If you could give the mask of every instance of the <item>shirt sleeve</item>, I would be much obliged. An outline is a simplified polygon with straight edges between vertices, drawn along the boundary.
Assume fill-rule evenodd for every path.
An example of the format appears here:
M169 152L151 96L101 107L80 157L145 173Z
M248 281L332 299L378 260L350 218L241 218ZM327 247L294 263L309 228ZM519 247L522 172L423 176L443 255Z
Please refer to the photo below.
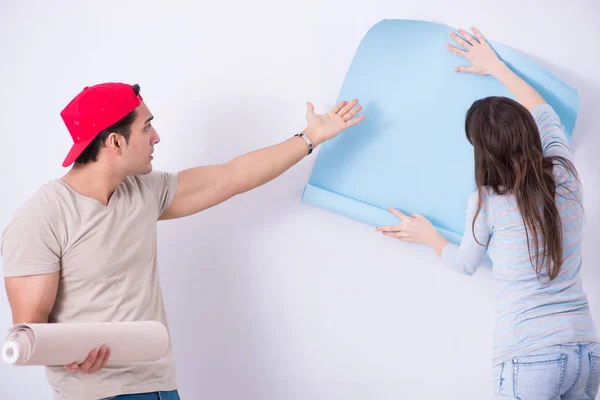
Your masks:
M148 174L141 176L140 178L152 193L156 201L157 209L157 218L167 210L173 201L177 190L178 182L178 173L158 171L153 171Z
M572 153L564 132L564 128L559 117L553 108L548 104L543 104L536 107L532 112L532 114L538 127L542 144L542 148L544 157L562 156L573 164L574 161ZM567 189L573 197L580 188L579 183L571 171L567 169L563 163L559 162L554 165L553 172L557 186L557 189L561 196L566 194L563 188Z
M460 246L453 243L446 245L442 251L441 257L444 263L459 273L467 275L473 275L482 264L493 229L490 223L491 219L486 209L482 207L475 223L475 229L474 231L472 223L478 204L478 196L476 191L469 199L467 207L464 234ZM474 237L474 232L477 238L477 242Z
M39 208L26 205L20 210L16 214L3 232L0 250L2 257L4 277L10 277L23 276L52 273L60 271L62 249L56 232L47 216Z
M544 157L557 156L561 156L571 161L573 157L567 140L564 132L564 128L559 117L553 108L548 104L540 104L531 111L539 131L542 144L542 148Z

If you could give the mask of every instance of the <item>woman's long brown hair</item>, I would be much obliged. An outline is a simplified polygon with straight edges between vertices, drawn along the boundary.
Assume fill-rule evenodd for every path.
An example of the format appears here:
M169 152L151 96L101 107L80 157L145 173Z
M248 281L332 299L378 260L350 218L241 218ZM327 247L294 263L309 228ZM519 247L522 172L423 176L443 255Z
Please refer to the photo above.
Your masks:
M475 180L479 195L479 205L472 222L474 227L476 219L482 207L482 188L488 187L498 194L513 194L524 224L530 260L539 278L545 268L550 281L559 275L563 263L562 226L560 215L555 199L556 184L552 169L555 164L559 164L577 179L575 168L571 162L563 157L544 157L539 130L531 113L523 106L510 98L502 97L487 97L473 103L467 113L465 125L467 139L474 147ZM529 239L530 233L533 238L533 248L531 248ZM541 232L541 255L539 236Z

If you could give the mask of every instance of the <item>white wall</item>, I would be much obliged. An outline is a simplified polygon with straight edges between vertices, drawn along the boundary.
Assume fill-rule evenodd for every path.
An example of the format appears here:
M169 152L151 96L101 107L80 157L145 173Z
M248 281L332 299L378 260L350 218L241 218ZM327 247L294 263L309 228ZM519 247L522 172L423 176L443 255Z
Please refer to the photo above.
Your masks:
M153 112L162 141L157 147L155 169L175 170L227 160L242 153L285 140L304 127L305 100L313 101L320 113L332 106L359 42L370 27L384 18L415 18L445 23L457 27L478 26L489 38L524 51L581 92L581 110L575 133L575 157L586 191L588 229L585 240L583 277L595 319L600 320L599 250L595 243L600 235L600 159L596 154L599 144L600 53L598 49L600 6L594 1L454 1L349 0L341 1L142 1L63 2L0 1L0 167L3 185L0 201L0 229L4 228L14 212L41 184L66 172L60 165L71 144L58 112L84 86L108 80L140 83L145 100ZM482 270L469 279L444 268L433 251L380 236L371 228L299 203L315 157L309 157L274 182L186 220L161 223L159 236L161 277L174 340L181 394L185 399L479 399L491 397L490 364L494 318L494 285L490 270ZM0 364L0 399L51 399L42 368L14 368ZM0 331L10 327L10 312L4 291L0 299Z

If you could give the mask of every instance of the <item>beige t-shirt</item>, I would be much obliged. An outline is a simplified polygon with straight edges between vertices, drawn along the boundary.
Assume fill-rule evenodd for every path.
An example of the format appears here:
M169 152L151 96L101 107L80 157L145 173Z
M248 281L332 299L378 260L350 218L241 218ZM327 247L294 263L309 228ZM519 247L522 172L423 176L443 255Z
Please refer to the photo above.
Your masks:
M72 322L98 322L158 320L168 327L159 280L157 264L157 223L159 215L170 205L175 195L178 181L176 173L154 172L146 175L127 177L111 197L107 207L96 200L82 195L60 179L46 183L16 214L3 233L1 249L5 277L61 272L56 302L49 318L49 323ZM46 367L47 377L57 399L97 399L123 394L173 390L177 388L175 368L171 345L169 351L159 361L106 367L98 372L88 375L69 371L62 367Z

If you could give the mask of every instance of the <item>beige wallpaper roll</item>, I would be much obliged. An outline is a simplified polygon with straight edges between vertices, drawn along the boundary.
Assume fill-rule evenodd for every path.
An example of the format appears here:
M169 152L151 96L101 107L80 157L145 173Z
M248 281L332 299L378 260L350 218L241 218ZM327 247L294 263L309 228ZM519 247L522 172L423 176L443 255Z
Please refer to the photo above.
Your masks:
M36 324L18 324L9 329L2 351L2 356L6 363L20 366L37 365L53 366L66 365L74 362L82 363L93 349L99 349L103 344L111 349L111 355L107 365L158 360L167 353L169 342L168 331L164 325L157 321L135 321L133 322L89 323L58 323Z

